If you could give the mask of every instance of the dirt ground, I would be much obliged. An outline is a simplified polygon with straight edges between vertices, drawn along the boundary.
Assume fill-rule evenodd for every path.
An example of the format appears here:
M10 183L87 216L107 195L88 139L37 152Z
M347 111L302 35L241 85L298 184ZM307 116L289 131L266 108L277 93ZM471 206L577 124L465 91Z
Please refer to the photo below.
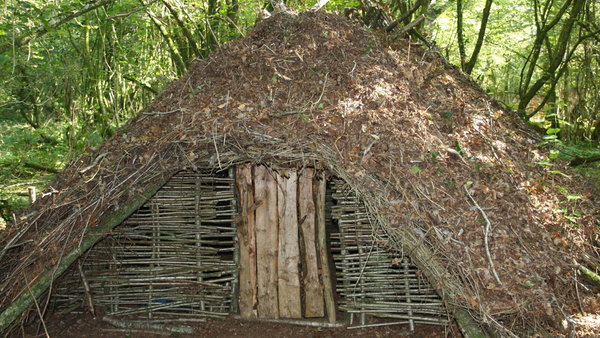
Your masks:
M349 324L333 328L314 326L304 326L272 322L250 321L232 317L225 320L179 324L183 327L194 329L191 334L187 333L171 332L164 328L146 329L128 329L118 328L102 320L100 316L93 317L89 314L80 313L65 315L53 315L45 322L49 337L72 338L79 338L83 336L89 338L147 338L171 337L186 338L197 337L228 338L232 337L261 338L273 337L284 338L298 338L302 337L319 338L351 338L368 337L372 338L387 337L418 338L431 338L462 337L457 328L446 328L442 326L424 325L415 324L415 330L411 331L408 324L400 325L389 325L366 328L348 328ZM37 323L22 327L19 336L28 337L46 337L43 326ZM384 324L385 320L373 319L366 324Z

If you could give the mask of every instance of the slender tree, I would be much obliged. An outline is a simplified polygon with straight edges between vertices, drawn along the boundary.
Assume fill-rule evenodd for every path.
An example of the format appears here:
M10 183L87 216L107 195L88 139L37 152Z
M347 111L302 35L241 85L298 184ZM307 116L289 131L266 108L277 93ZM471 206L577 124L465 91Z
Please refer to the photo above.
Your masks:
M477 61L480 52L482 47L485 36L493 0L486 0L482 15L482 17L477 39L472 54L467 62L467 57L464 39L463 18L464 13L462 0L457 0L457 37L461 64L461 68L466 74L471 74Z
M539 1L535 0L536 38L532 49L526 64L523 70L521 80L521 85L519 90L520 96L518 107L518 112L527 119L534 115L541 109L541 105L532 112L527 113L526 109L531 101L545 85L549 84L551 88L543 103L545 104L553 95L549 93L554 90L556 83L581 40L571 45L571 36L576 22L579 18L586 0L567 0L560 9L553 19L549 21L550 9L552 0L548 0L541 8L538 2ZM549 42L548 36L551 30L560 22L564 15L567 18L562 23L558 37L557 42L553 44ZM548 61L543 65L539 65L538 61L545 43L547 50L546 56ZM541 66L543 69L540 76L535 80L532 79L536 69ZM564 14L568 11L568 16Z

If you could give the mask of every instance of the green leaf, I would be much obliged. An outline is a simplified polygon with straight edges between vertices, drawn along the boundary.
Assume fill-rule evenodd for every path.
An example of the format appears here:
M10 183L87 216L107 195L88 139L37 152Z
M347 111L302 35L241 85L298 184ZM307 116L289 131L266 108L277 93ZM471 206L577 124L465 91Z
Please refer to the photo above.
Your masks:
M557 174L563 176L567 178L569 178L571 177L567 175L558 170L550 170L552 171L548 171L553 174Z
M573 223L577 224L577 221L575 217L571 216L569 216L565 215L564 217Z
M567 198L567 200L577 200L581 199L581 196L577 195L568 195Z
M454 147L456 151L458 151L461 156L464 155L465 151L460 147L458 140L455 140Z
M411 171L416 174L420 172L421 171L419 167L415 165L416 166L412 166Z
M561 129L559 128L549 128L546 132L547 135L554 135L560 132Z
M549 161L544 160L542 161L537 162L537 164L543 167L546 166L550 166L551 164L551 162Z

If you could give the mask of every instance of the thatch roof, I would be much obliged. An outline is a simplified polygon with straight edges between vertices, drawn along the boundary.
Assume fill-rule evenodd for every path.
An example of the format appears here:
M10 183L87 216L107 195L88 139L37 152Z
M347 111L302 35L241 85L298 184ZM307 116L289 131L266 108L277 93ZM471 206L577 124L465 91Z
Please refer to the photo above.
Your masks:
M469 78L447 63L436 50L426 50L405 40L386 47L376 36L345 18L322 12L295 15L281 14L261 22L248 36L223 46L206 59L197 61L183 77L169 85L156 101L95 150L68 165L48 188L47 194L22 215L20 222L1 235L0 322L4 328L19 314L11 304L41 294L52 279L98 239L133 212L171 176L182 169L219 170L244 162L263 163L275 168L312 166L325 169L346 181L366 204L375 227L382 227L390 237L389 247L407 252L447 302L449 309L467 309L479 322L497 329L523 333L554 326L579 308L575 291L575 264L584 260L586 237L593 228L592 195L585 195L573 205L564 194L582 191L584 185L568 173L562 176L535 163L547 159L534 134L512 113L504 111ZM578 217L576 227L553 209L567 209L567 216ZM589 294L579 287L580 300Z

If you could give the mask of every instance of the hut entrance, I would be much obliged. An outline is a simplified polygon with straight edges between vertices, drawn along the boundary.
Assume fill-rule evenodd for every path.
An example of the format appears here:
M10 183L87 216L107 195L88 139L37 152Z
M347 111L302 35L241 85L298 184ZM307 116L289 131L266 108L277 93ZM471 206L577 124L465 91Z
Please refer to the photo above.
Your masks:
M335 321L335 306L333 294L326 237L325 209L326 181L323 173L308 167L300 171L293 169L278 171L271 170L263 166L252 167L250 164L237 167L236 176L241 211L238 224L238 234L240 251L239 278L239 305L240 313L243 318L311 318L327 316L331 322Z

